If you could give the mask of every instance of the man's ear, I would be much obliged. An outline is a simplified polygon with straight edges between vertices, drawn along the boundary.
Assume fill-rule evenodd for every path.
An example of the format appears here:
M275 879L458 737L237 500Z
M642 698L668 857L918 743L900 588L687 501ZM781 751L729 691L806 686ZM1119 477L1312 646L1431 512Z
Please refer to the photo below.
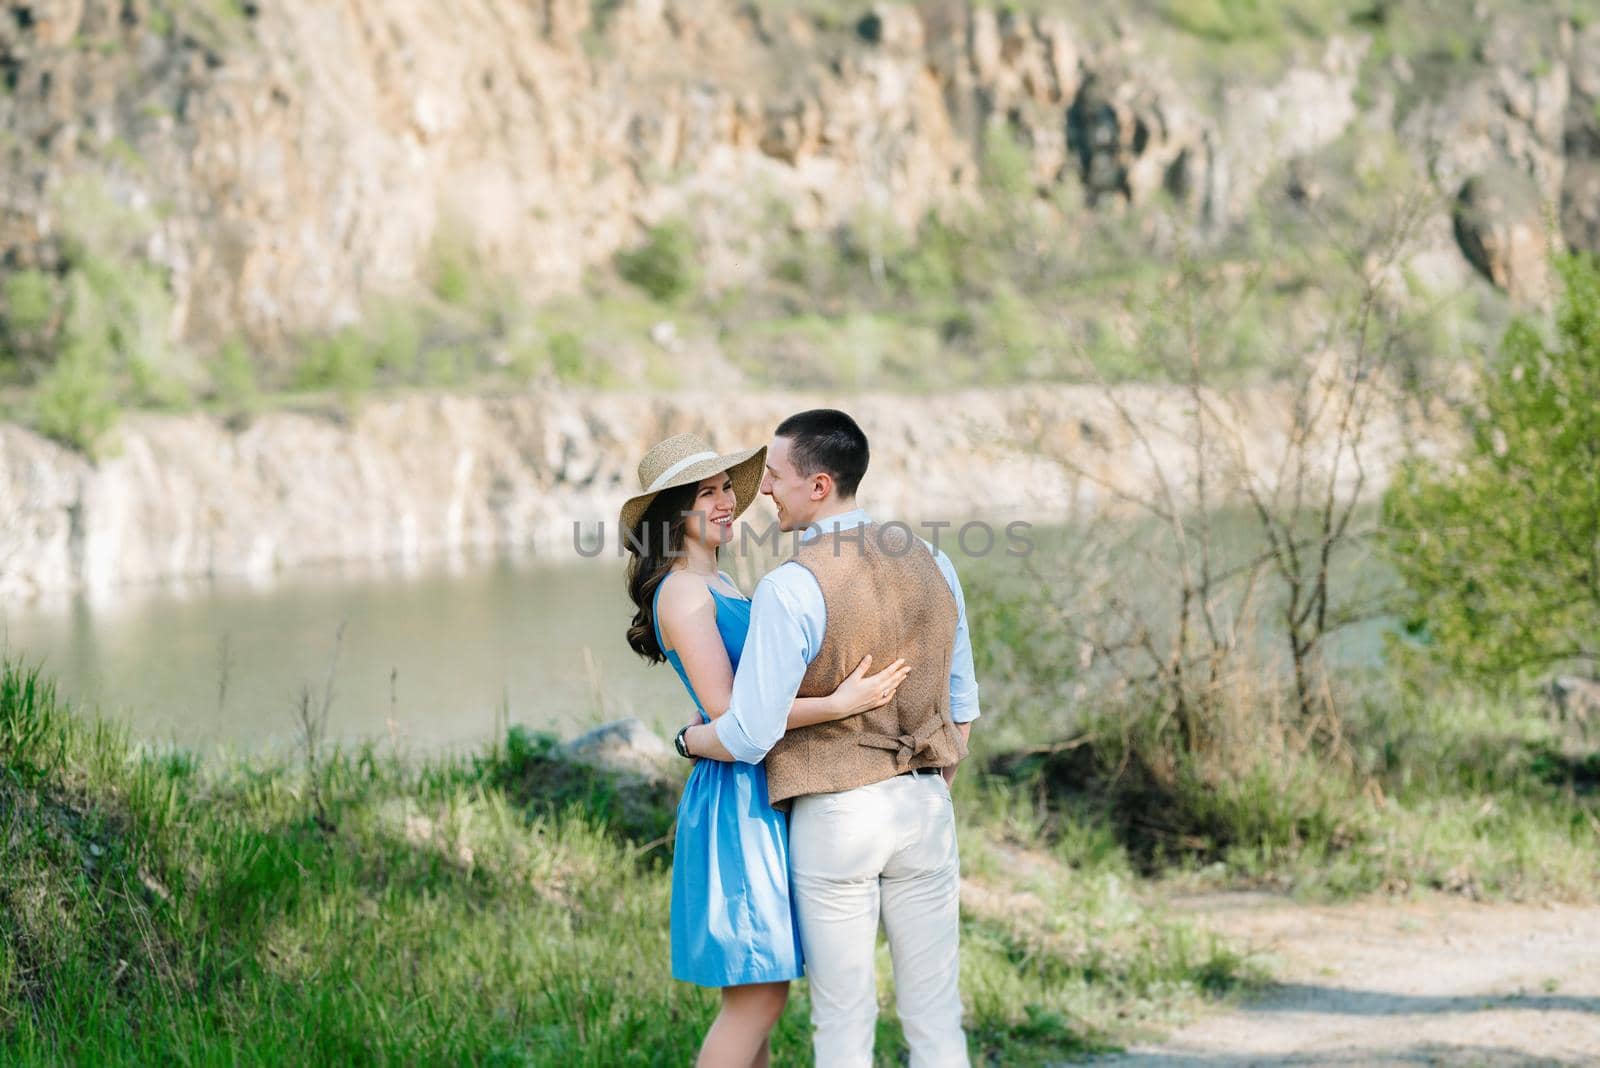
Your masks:
M831 475L825 472L819 472L812 476L812 487L810 497L813 501L819 501L827 499L834 487L834 481Z

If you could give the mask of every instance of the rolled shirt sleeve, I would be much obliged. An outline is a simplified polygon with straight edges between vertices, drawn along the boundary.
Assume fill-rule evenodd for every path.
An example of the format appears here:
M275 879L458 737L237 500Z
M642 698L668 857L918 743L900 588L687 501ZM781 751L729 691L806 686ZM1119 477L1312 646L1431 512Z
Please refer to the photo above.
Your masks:
M962 588L953 564L944 551L934 550L935 560L953 595L958 609L958 618L954 641L950 680L951 721L958 723L972 722L982 714L979 705L979 688L976 680L970 634Z
M791 562L780 565L759 582L752 599L751 623L740 658L728 710L714 722L717 735L730 754L743 763L759 763L784 734L791 707L810 664L820 649L826 614L825 602L818 582L809 570Z

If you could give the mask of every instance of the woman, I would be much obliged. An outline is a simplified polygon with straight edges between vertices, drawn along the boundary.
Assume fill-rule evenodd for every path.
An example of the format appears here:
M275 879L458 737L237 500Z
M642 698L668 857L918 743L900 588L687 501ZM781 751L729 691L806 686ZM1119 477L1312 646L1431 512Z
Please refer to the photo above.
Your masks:
M786 815L769 806L764 767L700 760L691 771L678 811L671 907L672 973L676 979L722 988L722 1008L703 1043L697 1065L736 1068L767 1065L769 1033L785 1006L789 981L801 977L803 961L789 893ZM638 465L642 493L624 504L619 525L630 553L626 584L637 610L627 636L631 647L650 663L671 662L697 705L693 723L712 720L726 712L749 621L750 603L717 565L719 549L733 539L733 523L760 491L766 448L719 456L695 435L685 434L658 443ZM796 699L787 720L790 728L836 720L888 703L907 671L902 659L869 677L869 656L830 697Z

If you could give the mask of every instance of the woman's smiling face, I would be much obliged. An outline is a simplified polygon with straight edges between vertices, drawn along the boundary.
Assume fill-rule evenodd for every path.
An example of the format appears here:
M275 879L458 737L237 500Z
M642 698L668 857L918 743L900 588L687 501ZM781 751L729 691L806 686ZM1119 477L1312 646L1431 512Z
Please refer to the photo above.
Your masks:
M738 502L729 473L724 471L702 480L698 483L685 528L685 536L714 549L726 544L733 539L733 518Z

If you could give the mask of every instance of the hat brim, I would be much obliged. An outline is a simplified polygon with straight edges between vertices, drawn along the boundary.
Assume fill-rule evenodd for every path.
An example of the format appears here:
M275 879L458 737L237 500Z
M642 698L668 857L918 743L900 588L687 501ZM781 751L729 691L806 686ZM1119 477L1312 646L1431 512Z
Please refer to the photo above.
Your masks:
M669 489L693 484L725 471L729 474L736 497L734 516L736 520L758 497L763 476L767 446L752 448L704 460L687 468L664 485L652 491L629 498L621 508L619 519L621 531L631 531L636 527L657 495Z

